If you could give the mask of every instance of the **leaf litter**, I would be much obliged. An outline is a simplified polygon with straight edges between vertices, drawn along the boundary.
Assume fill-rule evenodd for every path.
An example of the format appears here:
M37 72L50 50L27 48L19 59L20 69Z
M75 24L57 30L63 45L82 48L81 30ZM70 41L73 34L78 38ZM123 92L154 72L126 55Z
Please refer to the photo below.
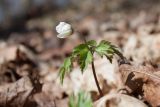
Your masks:
M144 11L127 13L123 12L116 13L111 13L96 15L85 16L83 12L78 14L82 17L76 19L78 22L73 21L73 25L79 30L75 32L71 38L60 41L56 38L56 34L53 30L42 23L42 30L35 30L37 26L33 25L39 25L39 20L45 21L46 19L29 20L26 26L33 26L28 28L34 30L25 33L16 33L12 32L7 40L0 41L0 83L0 106L5 107L29 107L27 106L36 107L68 107L70 95L74 94L78 95L79 91L82 90L90 92L94 107L127 107L145 107L149 106L156 107L160 106L160 29L160 20L159 11ZM59 69L62 65L63 61L72 51L73 47L81 43L83 37L79 37L80 34L87 37L88 40L93 39L97 41L105 40L109 41L122 49L121 51L126 58L126 60L121 60L114 56L112 63L105 58L101 59L96 53L95 58L95 66L97 73L98 79L105 95L99 99L98 93L91 70L92 70L90 65L82 74L77 63L72 63L75 67L71 73L66 75L63 85L60 84L59 73ZM77 15L76 12L66 12L63 16L63 18L67 18L69 13L73 18ZM62 13L57 13L56 20L58 20ZM50 20L53 24L57 22Z

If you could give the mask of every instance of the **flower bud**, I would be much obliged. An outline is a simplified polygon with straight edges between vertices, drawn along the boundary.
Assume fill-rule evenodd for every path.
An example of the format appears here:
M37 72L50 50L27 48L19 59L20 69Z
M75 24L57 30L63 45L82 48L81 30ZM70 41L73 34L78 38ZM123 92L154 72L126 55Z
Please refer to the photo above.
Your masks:
M72 35L73 31L71 25L65 22L61 22L56 26L56 30L58 33L57 37L60 38L65 38L71 35Z

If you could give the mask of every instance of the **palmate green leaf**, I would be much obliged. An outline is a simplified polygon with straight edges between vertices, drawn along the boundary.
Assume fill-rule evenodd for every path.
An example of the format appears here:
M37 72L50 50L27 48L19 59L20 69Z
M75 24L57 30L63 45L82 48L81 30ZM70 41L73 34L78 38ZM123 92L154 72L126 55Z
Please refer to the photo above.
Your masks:
M81 52L79 58L80 56L79 61L80 67L82 72L87 68L88 64L90 64L92 62L93 58L93 56L91 52L87 49L85 50L84 50Z
M117 50L117 47L113 45L109 42L104 40L102 40L99 44L95 49L95 50L101 57L106 56L107 58L107 60L108 58L110 62L112 62L113 56L113 55L119 53L117 52L121 53Z
M72 68L72 59L78 58L76 59L78 59L78 63L80 66L82 73L85 69L86 67L87 69L88 63L89 65L92 61L93 59L93 56L89 49L88 44L81 44L77 46L73 49L72 55L70 57L66 58L61 68L60 67L60 71L59 74L61 83L63 84L63 80L66 72L70 72ZM95 41L90 41L89 44L91 45L95 45L95 43L94 43Z
M102 57L102 56L107 54L109 50L111 51L113 50L109 48L112 47L110 45L111 43L107 41L102 40L99 44L95 49L96 52Z
M90 94L83 91L82 91L78 93L78 96L75 96L73 94L70 98L69 103L69 107L93 107L93 106Z
M72 65L71 57L69 57L65 59L64 64L65 65L63 65L66 71L71 71Z
M86 45L88 44L82 44L78 45L78 46L74 48L73 52L74 56L78 57L78 62L80 66L82 72L87 68L88 64L90 64L92 61L93 60L93 56L89 49L90 48Z
M87 45L91 47L95 47L97 44L97 42L95 40L91 40L87 42Z
M85 44L81 44L77 46L73 49L73 54L76 55L77 55L82 51L86 49L87 49L87 45Z
M72 68L72 59L73 58L69 57L65 59L63 64L61 68L60 69L59 74L61 83L63 84L64 77L66 72L70 72Z

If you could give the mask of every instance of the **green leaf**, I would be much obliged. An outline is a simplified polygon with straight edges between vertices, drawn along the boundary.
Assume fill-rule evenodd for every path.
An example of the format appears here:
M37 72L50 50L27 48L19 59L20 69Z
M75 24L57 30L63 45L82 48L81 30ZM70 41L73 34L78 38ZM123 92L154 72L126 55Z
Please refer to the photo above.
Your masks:
M81 44L77 46L73 49L73 54L76 55L80 53L81 51L86 49L87 47L87 45L85 44Z
M61 67L59 73L61 83L63 84L64 77L65 73L65 68L63 67Z
M70 72L72 67L72 64L71 57L69 57L65 59L64 63L63 67L64 65L65 70Z
M73 52L74 56L77 56L78 58L78 62L80 66L82 72L87 68L88 64L90 64L92 62L93 58L93 56L90 50L89 49L88 45L86 44L82 44L78 45L78 46L74 48Z
M107 54L109 49L110 49L111 45L110 47L110 42L102 40L99 44L95 49L96 52L102 57L102 56Z
M95 47L97 44L95 40L91 40L87 42L87 46L88 45L92 47Z
M72 95L69 97L69 107L76 107L76 104L75 97L76 96Z
M75 57L79 57L79 56L82 51L87 49L87 45L85 44L81 44L77 46L73 49L72 56Z
M72 59L73 58L69 57L65 59L63 64L61 68L60 69L59 74L61 83L63 84L64 77L66 72L70 72L72 68Z
M69 103L69 107L93 107L93 106L90 94L83 92L85 91L80 91L82 92L78 93L78 96L76 96L72 95L70 98Z
M80 61L79 62L82 73L87 67L89 63L90 64L92 62L93 58L93 56L91 52L87 49L85 50L83 50L80 54L80 58L79 59Z
M103 40L99 43L99 44L95 49L95 50L101 57L106 56L107 58L107 60L108 58L111 63L112 61L114 53L115 54L116 54L121 57L123 56L118 50L116 46L112 45L110 42Z
M78 96L79 96L78 101L78 107L92 107L92 104L91 97L88 93L80 92Z

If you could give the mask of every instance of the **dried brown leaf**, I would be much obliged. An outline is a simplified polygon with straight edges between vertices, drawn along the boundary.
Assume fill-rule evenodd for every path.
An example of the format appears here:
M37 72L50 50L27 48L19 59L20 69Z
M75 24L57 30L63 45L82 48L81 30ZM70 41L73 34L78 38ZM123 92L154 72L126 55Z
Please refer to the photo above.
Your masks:
M2 85L0 88L0 105L6 107L22 107L25 103L32 92L34 88L34 87L29 77L26 76L14 83L6 85Z
M160 77L159 73L157 73L155 69L152 67L148 65L144 66L143 65L139 66L126 65L124 64L120 66L120 72L122 76L122 79L124 83L125 87L130 94L135 95L141 95L145 101L146 100L150 105L155 106L159 106L160 104L160 94L159 89L160 91Z

